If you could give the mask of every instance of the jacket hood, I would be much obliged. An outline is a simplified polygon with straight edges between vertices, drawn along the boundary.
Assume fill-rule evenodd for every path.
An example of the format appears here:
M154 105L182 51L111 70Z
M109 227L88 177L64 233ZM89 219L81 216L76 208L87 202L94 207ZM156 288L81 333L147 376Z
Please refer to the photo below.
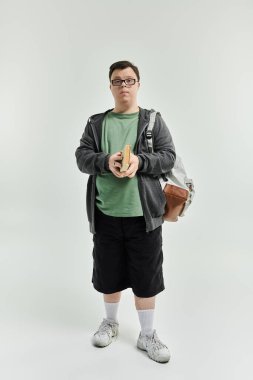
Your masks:
M94 114L89 118L92 123L97 124L95 123L100 123L101 121L107 113L113 110L113 108L109 109L104 112L96 114ZM148 110L143 108L139 106L139 118L143 120L142 121L146 123L147 122L149 121L150 114L151 110Z
M113 110L113 108L101 113L95 114L89 117L89 122L92 124L96 131L97 139L98 137L99 150L101 149L101 145L102 127L102 122L106 114L112 110ZM140 136L143 131L148 124L149 123L150 115L151 110L149 110L139 107L139 117L137 133L137 143L138 141Z

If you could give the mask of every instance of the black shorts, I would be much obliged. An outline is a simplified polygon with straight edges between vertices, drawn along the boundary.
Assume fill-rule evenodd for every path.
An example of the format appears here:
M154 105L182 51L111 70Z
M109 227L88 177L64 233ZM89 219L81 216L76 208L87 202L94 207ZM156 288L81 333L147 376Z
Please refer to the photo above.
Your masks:
M147 233L146 229L144 216L130 217L115 217L106 215L95 206L95 228L96 232L93 236L94 247L93 250L93 267L92 282L95 289L100 292L107 294L118 292L131 287L133 292L137 297L150 297L154 296L165 289L163 275L162 262L163 264L162 237L162 225Z

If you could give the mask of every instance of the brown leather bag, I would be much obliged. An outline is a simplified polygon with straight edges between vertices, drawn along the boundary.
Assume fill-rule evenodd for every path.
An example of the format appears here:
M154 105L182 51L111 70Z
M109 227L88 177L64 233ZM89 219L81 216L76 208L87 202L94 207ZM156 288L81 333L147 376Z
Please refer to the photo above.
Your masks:
M164 220L169 221L176 222L183 211L187 200L189 192L185 189L180 188L180 187L169 184L166 184L163 190L164 194L165 194L166 198L165 212L163 216Z

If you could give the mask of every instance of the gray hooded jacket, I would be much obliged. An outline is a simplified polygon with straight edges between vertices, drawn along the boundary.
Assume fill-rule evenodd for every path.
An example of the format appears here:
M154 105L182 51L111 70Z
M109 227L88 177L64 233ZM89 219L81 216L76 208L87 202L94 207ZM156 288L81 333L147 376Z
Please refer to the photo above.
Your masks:
M173 168L176 157L175 147L169 130L158 111L152 133L153 143L153 153L149 152L146 134L150 116L150 110L139 107L139 116L136 143L132 152L139 157L139 166L137 172L139 193L146 225L146 232L150 232L160 226L164 221L163 217L166 201L166 199L159 182L158 176L167 173ZM96 175L101 173L110 172L109 165L109 160L110 154L101 151L102 122L105 116L112 108L105 112L92 115L88 120L82 136L80 140L80 146L76 149L75 154L78 167L80 171L89 175L87 186L86 199L86 209L91 233L96 234L94 217L95 213L96 189Z

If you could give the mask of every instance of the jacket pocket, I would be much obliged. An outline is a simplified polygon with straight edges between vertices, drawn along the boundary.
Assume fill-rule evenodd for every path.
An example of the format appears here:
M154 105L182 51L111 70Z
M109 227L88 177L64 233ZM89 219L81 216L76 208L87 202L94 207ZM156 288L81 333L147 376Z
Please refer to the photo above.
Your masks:
M146 203L150 213L152 217L158 217L163 215L165 211L166 199L165 194L164 194L158 178L156 178L146 175L147 176L143 176L143 182L145 198Z

